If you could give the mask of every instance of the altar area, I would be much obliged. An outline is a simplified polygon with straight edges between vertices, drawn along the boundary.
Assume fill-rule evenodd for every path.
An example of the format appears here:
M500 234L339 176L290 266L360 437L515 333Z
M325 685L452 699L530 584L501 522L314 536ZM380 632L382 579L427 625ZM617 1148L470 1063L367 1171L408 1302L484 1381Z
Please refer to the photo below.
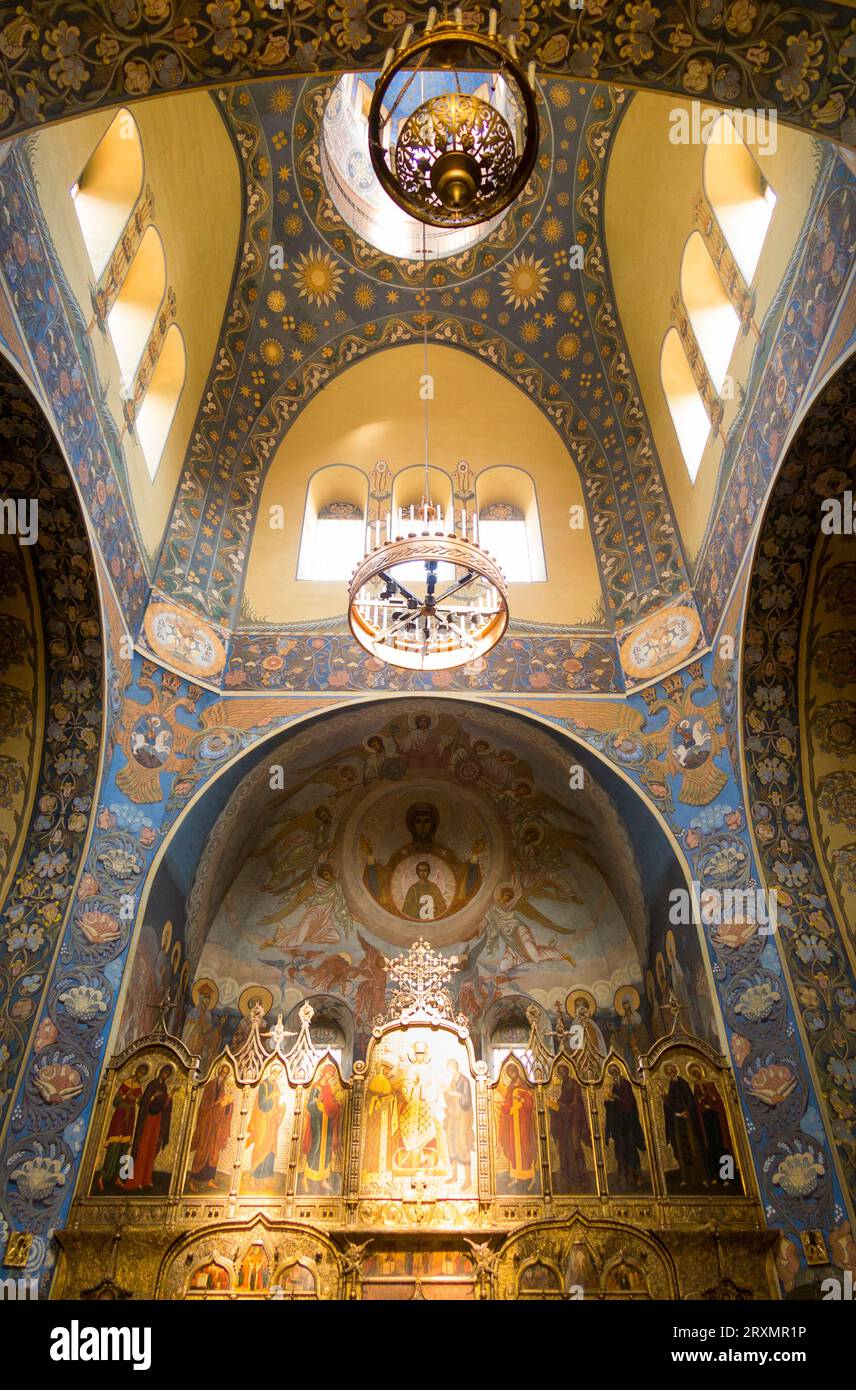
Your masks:
M490 1065L476 1058L465 1015L455 1013L446 987L457 963L421 941L385 964L392 984L386 1012L375 1021L365 1057L343 1076L337 1056L312 1042L312 1005L303 1004L297 1038L288 1037L281 1018L268 1027L261 1004L252 1005L244 1032L201 1073L198 1058L161 1026L115 1055L104 1075L79 1189L60 1239L63 1255L57 1295L93 1299L665 1299L776 1296L769 1263L775 1232L766 1231L727 1061L709 1045L684 1031L677 1008L672 1031L641 1058L635 1074L612 1048L605 1055L584 1008L546 1039L533 1009L529 1039Z

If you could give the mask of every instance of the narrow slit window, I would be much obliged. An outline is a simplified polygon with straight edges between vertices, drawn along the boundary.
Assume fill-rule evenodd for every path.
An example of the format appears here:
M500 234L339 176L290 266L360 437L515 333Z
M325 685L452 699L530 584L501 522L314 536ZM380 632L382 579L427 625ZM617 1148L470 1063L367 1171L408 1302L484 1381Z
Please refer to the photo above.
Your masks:
M665 337L661 357L661 382L678 440L691 481L695 482L710 432L710 423L704 404L696 386L691 369L676 329L671 328Z
M723 113L711 130L704 158L703 175L706 195L747 285L752 283L776 203L776 196L756 159L740 135L730 115ZM769 118L758 116L756 132L759 148L763 148L768 137Z
M136 429L150 475L154 479L162 457L177 410L186 375L186 355L183 337L177 325L173 324L168 329L161 352L136 420Z
M143 150L136 121L127 109L122 109L116 115L70 190L89 259L96 281L100 278L110 259L142 190L143 182Z
M163 299L166 288L166 261L161 237L154 227L150 226L145 233L131 264L120 291L108 315L108 328L117 356L124 386L131 385Z

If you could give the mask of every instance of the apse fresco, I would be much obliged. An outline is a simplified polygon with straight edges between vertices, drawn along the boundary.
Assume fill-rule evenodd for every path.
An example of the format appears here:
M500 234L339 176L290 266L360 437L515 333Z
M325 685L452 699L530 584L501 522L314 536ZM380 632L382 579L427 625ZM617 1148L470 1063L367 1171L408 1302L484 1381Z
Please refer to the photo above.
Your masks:
M582 989L601 1055L613 1043L630 1065L674 1020L671 991L688 1008L700 985L698 949L684 931L679 949L670 933L669 964L649 960L650 913L629 833L614 805L591 776L582 789L569 790L570 766L551 739L509 717L411 701L398 703L388 718L377 708L330 718L322 739L295 736L257 770L251 793L241 793L240 827L227 809L210 834L199 872L206 881L189 896L197 908L186 926L187 952L198 952L181 1036L206 1063L232 1036L256 989L266 1006L287 1015L306 997L336 999L346 1004L356 1050L361 1053L384 1002L387 978L383 959L420 937L460 959L452 989L475 1038L522 1017L533 1002L560 1027L570 1027L567 999ZM696 1033L709 1036L710 1012L706 986L691 1015ZM233 849L238 829L244 845L239 855Z

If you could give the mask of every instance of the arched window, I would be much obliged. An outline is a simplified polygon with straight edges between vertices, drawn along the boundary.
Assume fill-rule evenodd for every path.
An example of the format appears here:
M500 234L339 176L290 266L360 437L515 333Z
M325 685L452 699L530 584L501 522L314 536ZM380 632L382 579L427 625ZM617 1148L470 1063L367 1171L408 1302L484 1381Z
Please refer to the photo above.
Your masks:
M347 580L364 553L367 480L363 471L349 465L334 465L319 469L310 480L307 492L297 577L301 580Z
M696 479L711 427L703 402L695 383L691 369L676 329L670 328L664 340L661 355L661 382L686 466L692 482Z
M680 281L681 295L715 390L721 392L740 327L740 320L724 289L718 273L700 233L695 230L687 240L682 259Z
M399 471L394 477L392 493L392 516L397 519L399 508L403 514L403 534L420 532L420 510L425 494L425 466L414 465ZM443 470L431 466L428 471L428 482L431 504L441 509L444 518L449 516L453 503L453 489L450 476ZM425 578L424 566L418 562L397 567L396 574L400 579L417 581ZM448 580L453 577L454 569L448 565L441 564L436 568L439 580ZM409 517L413 517L412 526L407 522Z
M294 1007L286 1017L285 1026L295 1037L301 1029L300 1011L307 1003L312 1007L313 1013L309 1030L312 1044L319 1053L327 1051L336 1061L341 1071L346 1074L352 1066L353 1058L355 1026L353 1014L341 1000L329 995L310 996Z
M151 479L155 477L177 409L186 376L186 355L183 337L178 325L172 324L166 334L162 349L138 414L135 426Z
M532 1060L528 1046L531 1033L531 1025L527 1017L527 1005L532 1002L520 996L512 997L507 996L488 1007L481 1021L482 1054L488 1065L490 1075L495 1079L499 1074L503 1063L510 1054L518 1058L528 1070Z
M705 193L747 284L752 282L777 198L763 174L758 163L742 139L730 115L723 113L711 129L704 158L703 173ZM768 117L757 117L762 126L759 135L765 134Z
M419 509L425 495L425 468L420 465L414 465L403 469L396 473L393 482L392 499L393 515L397 515L397 510L401 508L406 518L412 507L414 519L414 530L418 530L418 521ZM444 470L431 466L428 471L428 485L432 503L436 506L440 506L445 517L452 505L453 490L450 476Z
M546 579L542 538L534 484L528 473L516 467L498 465L487 469L478 475L476 483L479 518L479 542L499 563L509 583L541 582Z
M146 231L131 264L120 291L108 315L108 329L115 348L123 380L128 385L132 382L154 323L166 289L166 262L161 236L151 225Z
M142 146L136 122L128 109L122 109L117 114L86 164L71 192L89 258L95 277L99 279L109 260L141 192L143 181L143 157Z

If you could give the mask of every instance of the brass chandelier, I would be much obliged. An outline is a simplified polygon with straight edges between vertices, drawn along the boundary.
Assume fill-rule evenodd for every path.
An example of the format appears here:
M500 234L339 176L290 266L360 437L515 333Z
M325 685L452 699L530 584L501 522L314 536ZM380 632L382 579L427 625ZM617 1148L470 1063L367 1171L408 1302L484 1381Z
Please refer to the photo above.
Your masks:
M539 137L533 63L526 74L517 58L513 36L503 41L497 34L497 11L490 10L487 35L465 29L460 8L451 19L437 20L437 10L431 8L423 36L412 42L413 26L406 28L397 52L389 49L373 95L368 118L369 153L375 173L383 189L402 210L424 223L441 228L471 226L490 219L506 209L523 190L534 169ZM441 91L422 103L395 126L398 107L415 79L436 78L439 69ZM491 74L486 96L462 91L460 73L484 69ZM389 108L386 97L401 72L408 74Z
M478 545L478 514L449 508L444 518L442 508L431 503L426 495L421 506L397 510L367 527L367 550L349 585L349 623L353 636L368 653L387 664L411 670L432 671L454 668L483 656L501 639L509 622L506 578L496 561ZM375 544L383 531L385 542Z

